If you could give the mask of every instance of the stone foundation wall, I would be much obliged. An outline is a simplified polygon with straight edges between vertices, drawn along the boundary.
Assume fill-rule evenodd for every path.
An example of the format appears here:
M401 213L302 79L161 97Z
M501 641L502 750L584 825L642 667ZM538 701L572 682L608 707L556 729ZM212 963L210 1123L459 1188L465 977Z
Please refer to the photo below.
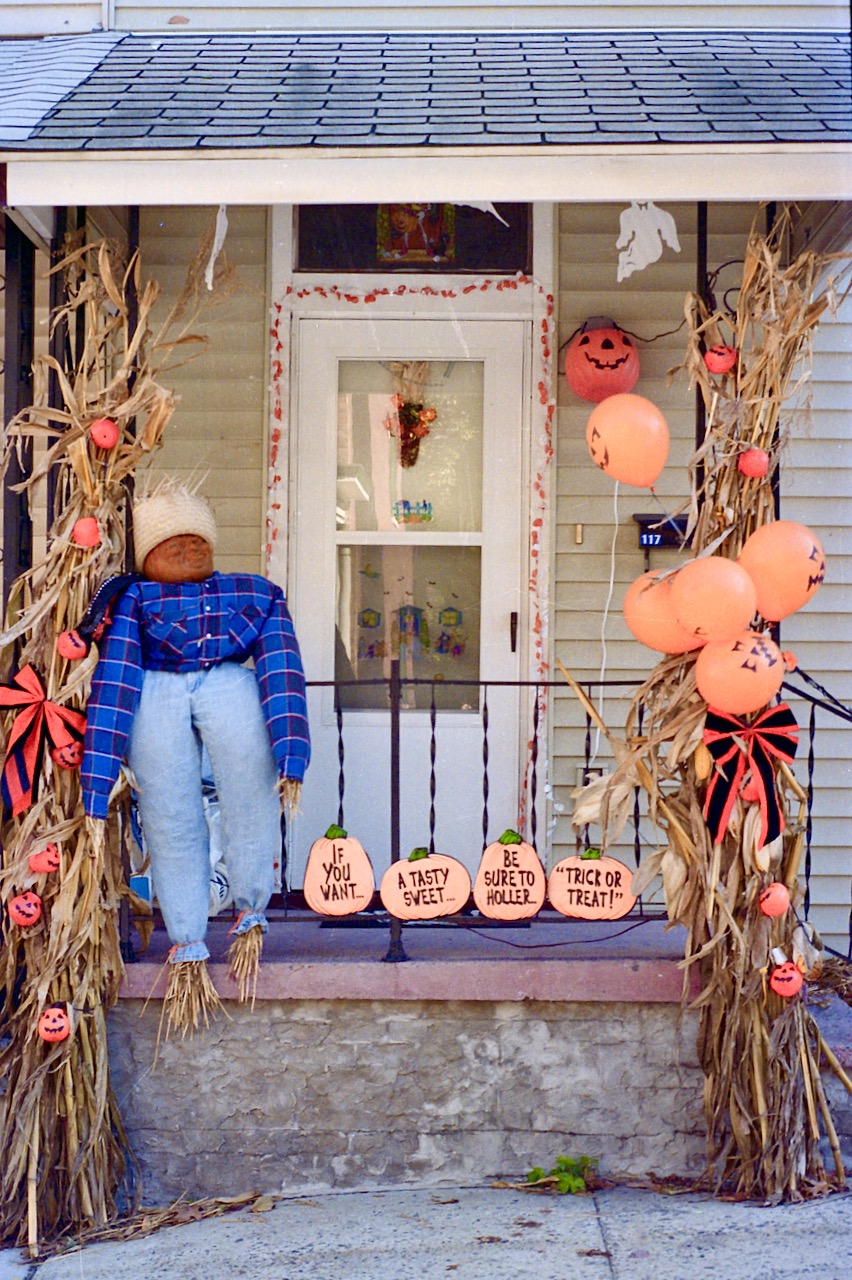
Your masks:
M695 1021L673 1005L513 1002L263 1001L253 1011L229 1003L230 1020L222 1017L196 1038L165 1042L153 1067L160 1004L123 1000L111 1016L112 1079L133 1147L142 1166L144 1203L257 1190L299 1193L312 1189L479 1181L495 1176L522 1177L531 1166L549 1166L558 1155L599 1157L603 1173L697 1174L703 1166L702 1080L695 1056Z

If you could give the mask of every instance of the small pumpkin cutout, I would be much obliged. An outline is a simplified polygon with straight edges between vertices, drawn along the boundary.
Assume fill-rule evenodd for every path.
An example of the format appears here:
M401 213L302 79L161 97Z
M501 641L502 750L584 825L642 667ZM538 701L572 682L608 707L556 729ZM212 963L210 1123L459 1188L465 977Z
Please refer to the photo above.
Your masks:
M73 540L78 546L89 548L97 546L101 543L101 534L97 519L93 517L81 517L74 523L71 534Z
M517 920L531 918L543 907L546 891L546 877L539 857L532 845L523 840L518 832L509 829L496 841L488 845L483 853L473 887L474 902L483 916L500 920Z
M76 630L65 630L57 637L56 648L60 656L70 661L76 661L86 656L89 650L89 646Z
M724 374L730 372L737 363L738 353L735 348L727 345L718 345L708 349L704 355L704 362L709 372L716 374Z
M73 770L79 767L83 758L84 749L81 741L75 740L64 745L52 749L50 753L52 760L60 767L67 770Z
M89 428L89 435L95 445L99 448L106 450L112 450L120 439L120 430L118 426L111 418L101 418L93 421Z
M471 892L470 877L463 863L452 857L418 848L414 850L408 860L393 862L381 879L380 894L383 905L390 914L401 920L418 920L431 919L456 913L465 908Z
M773 918L783 916L790 907L790 896L787 887L782 882L774 881L765 887L758 896L758 905L761 912L768 917Z
M785 998L790 998L798 994L803 984L804 979L801 970L793 961L786 961L774 969L770 975L769 984L772 990L777 994Z
M71 1025L69 1016L65 1005L58 1003L47 1007L39 1016L37 1027L38 1034L45 1042L54 1043L60 1042L68 1038L71 1032Z
M625 333L608 317L596 317L585 322L580 331L570 342L565 354L565 376L570 387L580 398L597 404L612 394L631 392L638 380L640 371L639 354L633 339Z
M761 478L767 475L770 459L767 451L757 447L752 447L742 451L737 460L737 467L739 472L748 478Z
M36 874L49 874L58 870L60 865L60 854L56 844L50 843L44 848L31 855L28 860L29 869Z
M605 920L619 919L630 911L637 899L630 891L632 873L622 862L601 853L598 849L590 848L580 855L572 855L564 859L553 868L548 879L548 895L552 906L563 915L573 918Z
M310 909L319 914L329 916L343 916L355 913L370 905L375 887L373 868L369 858L359 841L337 825L331 825L324 836L313 842L309 852L303 887L306 902Z
M33 927L40 919L42 915L42 901L38 894L31 890L11 898L8 904L8 914L13 923L23 928Z

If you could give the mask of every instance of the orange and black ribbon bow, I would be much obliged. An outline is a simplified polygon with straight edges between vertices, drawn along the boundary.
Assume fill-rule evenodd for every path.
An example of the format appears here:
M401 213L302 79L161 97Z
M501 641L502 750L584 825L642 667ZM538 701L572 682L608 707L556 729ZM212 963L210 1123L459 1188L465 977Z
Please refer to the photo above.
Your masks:
M48 742L57 749L83 739L86 725L85 717L80 713L47 700L40 677L31 665L27 664L13 678L11 684L0 686L0 708L19 707L9 735L0 785L3 805L14 816L28 808L36 799L44 750Z
M761 714L752 725L745 724L733 715L708 709L703 739L716 765L708 785L703 813L716 844L723 839L734 804L746 771L749 766L760 806L761 826L758 849L775 839L784 830L785 822L775 786L773 759L792 762L798 745L798 727L794 715L785 702Z

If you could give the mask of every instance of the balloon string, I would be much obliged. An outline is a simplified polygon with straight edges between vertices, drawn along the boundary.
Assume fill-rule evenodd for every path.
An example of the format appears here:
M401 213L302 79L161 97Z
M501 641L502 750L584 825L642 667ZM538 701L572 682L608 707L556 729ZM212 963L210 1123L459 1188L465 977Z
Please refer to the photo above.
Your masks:
M616 547L619 528L618 499L619 482L615 480L613 494L613 513L614 523L611 547L610 570L608 589L601 622L601 664L599 678L598 710L601 721L605 720L603 714L605 694L604 685L607 663L607 650L606 631L610 607L614 591L616 560ZM597 725L590 764L594 763L597 757L601 738L601 729Z
M678 537L679 541L679 549L682 550L686 544L686 536L684 530L681 529L671 515L666 511L658 494L653 486L649 486L652 497L664 515L664 520L660 520L660 525L665 523L671 525Z

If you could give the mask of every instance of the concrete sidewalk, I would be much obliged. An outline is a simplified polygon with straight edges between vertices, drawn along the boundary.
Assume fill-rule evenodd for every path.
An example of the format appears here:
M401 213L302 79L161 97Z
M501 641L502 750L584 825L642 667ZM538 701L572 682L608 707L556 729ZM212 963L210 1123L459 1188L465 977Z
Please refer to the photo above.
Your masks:
M492 1187L434 1187L311 1194L279 1200L267 1213L241 1211L122 1242L97 1244L29 1266L17 1251L0 1251L0 1280L229 1280L233 1277L280 1280L520 1280L814 1280L849 1280L852 1275L852 1195L837 1195L803 1204L767 1208L752 1204L728 1204L695 1194L669 1195L620 1187L584 1196L548 1196Z

